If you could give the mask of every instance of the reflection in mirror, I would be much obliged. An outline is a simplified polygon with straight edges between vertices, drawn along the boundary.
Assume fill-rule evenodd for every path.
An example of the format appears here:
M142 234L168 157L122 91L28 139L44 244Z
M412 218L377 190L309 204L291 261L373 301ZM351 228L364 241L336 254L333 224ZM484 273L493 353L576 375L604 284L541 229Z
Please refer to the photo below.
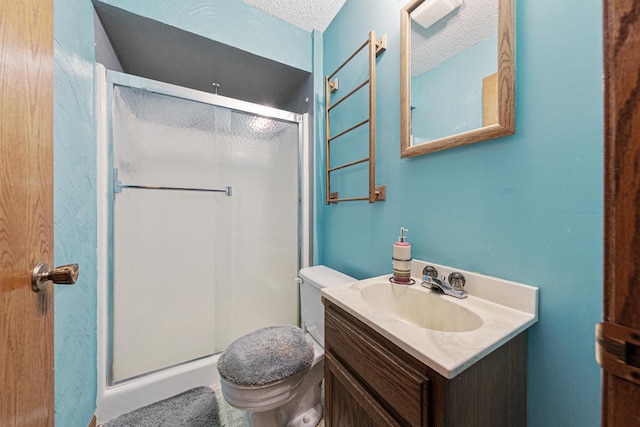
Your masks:
M410 157L515 133L515 49L513 0L411 0L401 11L401 128L401 157Z

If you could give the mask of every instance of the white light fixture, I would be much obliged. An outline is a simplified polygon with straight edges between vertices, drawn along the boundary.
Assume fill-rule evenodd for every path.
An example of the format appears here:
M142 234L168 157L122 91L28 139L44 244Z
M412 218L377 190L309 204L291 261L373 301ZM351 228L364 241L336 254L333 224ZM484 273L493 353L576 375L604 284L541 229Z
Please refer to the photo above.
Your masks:
M459 7L463 2L463 0L425 0L422 4L415 9L411 14L411 18L426 29Z

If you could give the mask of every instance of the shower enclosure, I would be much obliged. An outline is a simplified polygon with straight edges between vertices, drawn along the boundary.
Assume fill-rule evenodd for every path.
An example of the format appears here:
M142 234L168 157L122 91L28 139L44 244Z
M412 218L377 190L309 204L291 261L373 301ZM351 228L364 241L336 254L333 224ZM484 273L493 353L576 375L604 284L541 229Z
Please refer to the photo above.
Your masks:
M98 70L106 76L99 90L104 117L98 167L102 189L100 198L101 272L98 416L111 416L179 392L192 385L204 385L216 381L215 356L237 337L266 325L298 324L298 292L294 279L302 262L303 216L301 208L301 169L304 119L300 115L115 72Z

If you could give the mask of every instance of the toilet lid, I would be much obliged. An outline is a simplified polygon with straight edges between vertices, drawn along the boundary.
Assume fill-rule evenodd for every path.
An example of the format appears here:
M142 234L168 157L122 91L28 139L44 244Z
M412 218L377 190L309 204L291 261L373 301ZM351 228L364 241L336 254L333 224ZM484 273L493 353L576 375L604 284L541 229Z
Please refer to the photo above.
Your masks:
M217 364L218 371L225 380L238 385L253 386L260 386L282 380L309 368L313 362L314 351L312 342L299 327L288 325L263 328L241 337L233 342L222 352Z

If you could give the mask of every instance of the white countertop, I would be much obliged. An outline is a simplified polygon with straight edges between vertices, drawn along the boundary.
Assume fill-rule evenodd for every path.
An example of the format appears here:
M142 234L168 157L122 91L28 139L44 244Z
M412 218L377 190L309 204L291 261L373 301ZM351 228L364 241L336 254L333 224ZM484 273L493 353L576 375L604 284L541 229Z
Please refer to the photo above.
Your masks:
M390 286L405 287L388 282L390 275L384 275L344 285L322 289L323 296L357 318L413 356L448 379L453 378L477 361L519 334L537 321L538 288L522 284L460 270L455 270L463 273L467 281L465 288L469 294L467 298L459 299L444 295L437 296L474 312L482 319L482 325L474 330L462 332L446 332L419 327L370 306L361 296L361 289L372 284L387 282ZM422 261L414 260L412 264L412 275L416 284L410 286L420 292L434 292L420 286L422 268L428 264ZM453 269L440 265L428 263L436 267L441 275L448 275Z

